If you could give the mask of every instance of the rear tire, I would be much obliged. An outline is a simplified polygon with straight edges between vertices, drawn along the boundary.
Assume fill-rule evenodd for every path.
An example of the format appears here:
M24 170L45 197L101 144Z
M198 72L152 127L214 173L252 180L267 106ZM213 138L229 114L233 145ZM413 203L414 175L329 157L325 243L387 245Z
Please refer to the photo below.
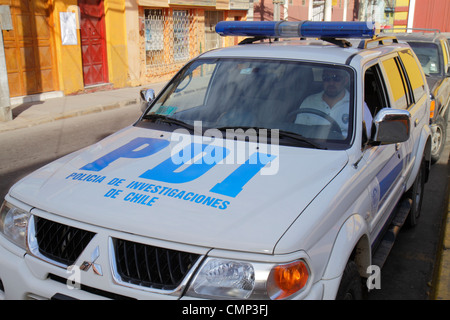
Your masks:
M425 183L425 178L426 178L425 174L426 166L425 160L423 159L418 173L413 185L409 191L407 192L407 196L412 199L412 204L411 209L409 215L407 219L407 223L409 227L414 227L418 224L418 220L420 216L423 199Z

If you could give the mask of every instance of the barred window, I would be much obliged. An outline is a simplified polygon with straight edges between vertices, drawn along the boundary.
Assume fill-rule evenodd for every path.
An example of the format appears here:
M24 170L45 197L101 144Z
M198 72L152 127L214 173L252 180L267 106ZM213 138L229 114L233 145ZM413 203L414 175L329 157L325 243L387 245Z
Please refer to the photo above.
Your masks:
M146 19L145 20L145 37L146 51L159 50L163 50L164 46L163 34L164 32L164 26L163 15L162 10L152 9L146 9L145 12Z
M173 49L175 62L187 60L189 59L189 18L187 10L174 10L173 15L173 21L174 47Z
M158 9L145 9L145 39L146 61L146 65L154 65L162 62L164 54L164 25L165 19L162 10Z
M204 37L199 37L199 34L204 34L204 25L203 20L199 18L195 10L165 9L158 9L144 8L143 38L143 48L145 51L145 62L146 66L145 73L145 77L152 77L165 78L172 75L180 69L184 64L204 50Z

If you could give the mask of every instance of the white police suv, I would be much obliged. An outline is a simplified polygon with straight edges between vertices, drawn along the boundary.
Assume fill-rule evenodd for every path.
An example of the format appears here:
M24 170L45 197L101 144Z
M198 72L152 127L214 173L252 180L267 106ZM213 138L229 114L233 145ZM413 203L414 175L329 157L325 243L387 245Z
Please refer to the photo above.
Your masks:
M18 182L10 190L1 208L0 225L0 294L5 299L110 298L165 299L321 299L360 298L374 269L381 266L397 231L403 223L416 224L430 164L429 94L424 74L416 57L408 45L397 43L395 38L377 37L373 23L349 22L220 22L215 30L225 36L248 36L239 46L206 52L183 67L156 98L148 91L142 95L150 98L142 117L134 124L89 147L52 162Z

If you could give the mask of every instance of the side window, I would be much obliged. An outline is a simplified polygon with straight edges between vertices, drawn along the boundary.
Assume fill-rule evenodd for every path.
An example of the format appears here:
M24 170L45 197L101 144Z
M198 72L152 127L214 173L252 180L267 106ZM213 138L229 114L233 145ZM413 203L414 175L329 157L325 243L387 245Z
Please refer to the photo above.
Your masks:
M417 61L411 51L407 50L399 53L399 55L402 61L411 85L411 87L415 102L419 101L421 97L425 94L425 86L423 76Z
M384 83L380 74L380 68L378 64L376 64L366 70L364 78L364 100L368 107L373 117L383 108L388 107L388 104L386 100L386 96L384 88Z
M380 110L389 106L389 105L386 99L387 95L385 89L385 85L383 79L381 75L380 66L377 64L372 66L365 71L364 78L364 102L367 107L363 109L363 119L366 130L366 134L363 138L363 146L369 137L370 138L372 130L372 122L373 118Z
M385 72L387 76L387 87L389 88L392 95L392 107L398 109L407 109L408 105L407 90L405 86L405 82L397 60L397 58L390 58L382 62Z

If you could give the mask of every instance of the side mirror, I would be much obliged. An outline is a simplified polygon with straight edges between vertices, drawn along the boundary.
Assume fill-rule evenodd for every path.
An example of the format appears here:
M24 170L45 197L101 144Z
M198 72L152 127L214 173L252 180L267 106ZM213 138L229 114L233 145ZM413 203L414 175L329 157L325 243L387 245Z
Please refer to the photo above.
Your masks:
M378 112L373 121L374 126L375 130L372 141L377 143L386 144L393 144L403 142L409 139L410 135L411 124L410 122L411 116L409 112L405 110L394 109L388 108L384 108Z
M142 89L140 92L141 110L144 113L150 103L155 99L155 91L152 89Z

